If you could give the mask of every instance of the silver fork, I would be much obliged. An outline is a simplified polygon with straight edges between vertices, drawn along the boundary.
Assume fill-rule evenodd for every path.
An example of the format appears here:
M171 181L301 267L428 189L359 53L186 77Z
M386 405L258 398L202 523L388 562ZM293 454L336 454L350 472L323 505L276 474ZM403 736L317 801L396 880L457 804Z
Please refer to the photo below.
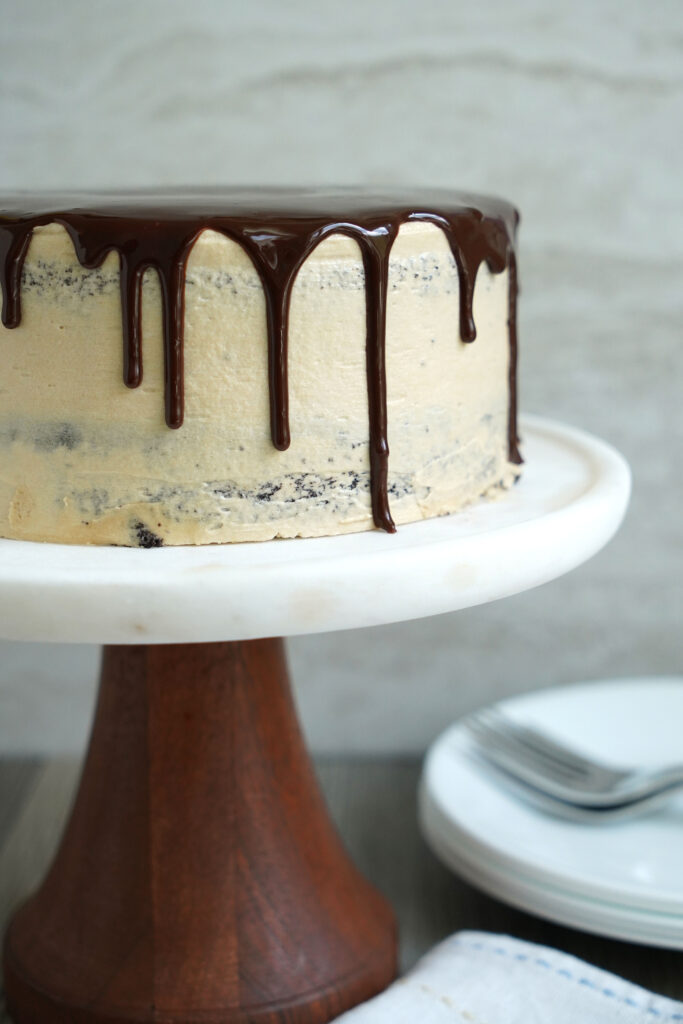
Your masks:
M618 767L595 761L566 746L538 729L514 721L496 709L473 713L465 719L465 724L479 754L518 783L522 783L532 798L535 794L544 799L546 808L561 813L563 806L583 812L582 817L615 814L625 817L660 803L683 785L683 764L675 764L649 769ZM548 797L556 803L548 806Z

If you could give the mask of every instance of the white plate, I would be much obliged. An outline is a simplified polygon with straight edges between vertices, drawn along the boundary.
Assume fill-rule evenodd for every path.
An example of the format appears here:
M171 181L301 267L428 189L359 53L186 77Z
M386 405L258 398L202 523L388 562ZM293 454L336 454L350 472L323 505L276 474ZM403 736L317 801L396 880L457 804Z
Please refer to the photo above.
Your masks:
M440 854L456 871L461 863L478 866L487 878L510 879L510 893L517 892L515 901L498 887L495 894L533 910L549 889L555 902L571 901L584 921L595 901L602 903L601 917L619 917L624 926L624 913L630 914L635 929L642 911L666 920L666 930L683 935L683 793L676 796L662 808L638 819L599 826L577 824L545 815L498 786L493 775L478 767L468 754L469 741L461 725L456 723L431 747L425 763L421 791L421 818L425 833ZM591 755L622 763L644 765L683 760L683 678L660 678L605 681L548 690L512 699L500 705L508 715L545 728ZM575 925L580 922L565 916L559 919Z
M0 635L8 639L103 643L172 643L234 640L317 632L380 624L456 610L507 596L560 576L596 553L615 533L624 515L630 492L630 472L622 457L612 448L585 432L534 417L522 418L525 465L521 481L500 501L478 503L457 514L403 526L392 536L376 531L336 537L143 550L122 548L75 546L0 540Z
M423 827L432 848L442 861L472 885L520 909L528 911L552 921L598 934L633 942L673 949L683 949L683 917L612 904L566 892L519 875L509 869L502 869L479 855L471 857L462 848L445 846L438 834L428 834L429 824L425 821Z

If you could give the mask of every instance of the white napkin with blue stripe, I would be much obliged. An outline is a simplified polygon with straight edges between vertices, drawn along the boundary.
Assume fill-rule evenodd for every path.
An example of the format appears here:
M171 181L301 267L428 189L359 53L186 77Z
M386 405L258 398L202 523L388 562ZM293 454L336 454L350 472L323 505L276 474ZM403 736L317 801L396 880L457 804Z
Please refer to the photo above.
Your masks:
M455 934L434 948L406 975L378 996L337 1018L336 1024L614 1024L683 1024L683 1003L659 996L562 952L509 937L478 932L466 931Z

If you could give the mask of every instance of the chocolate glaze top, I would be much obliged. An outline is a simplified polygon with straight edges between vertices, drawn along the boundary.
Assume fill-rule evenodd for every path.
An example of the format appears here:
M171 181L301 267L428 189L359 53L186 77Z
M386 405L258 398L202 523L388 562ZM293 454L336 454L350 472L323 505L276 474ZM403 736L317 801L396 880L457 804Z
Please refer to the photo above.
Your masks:
M301 265L320 241L335 232L352 237L360 246L365 276L367 331L366 351L372 507L376 526L394 531L387 495L388 454L386 401L385 334L390 249L402 223L428 221L443 229L456 264L460 287L459 337L469 343L477 337L471 306L478 267L484 262L494 274L509 269L510 394L509 409L509 459L520 463L516 429L516 264L514 246L519 214L506 201L441 190L420 190L420 201L399 191L230 188L78 193L18 193L0 200L0 272L3 296L2 323L10 329L21 323L21 271L34 228L54 221L63 225L71 237L78 259L85 268L98 268L111 250L119 253L124 352L124 383L133 389L142 382L141 291L144 272L153 267L160 277L163 311L166 423L176 429L183 423L183 337L185 272L191 247L204 229L216 230L241 244L250 257L262 281L266 303L271 434L274 445L284 451L289 445L287 358L288 313L292 288Z

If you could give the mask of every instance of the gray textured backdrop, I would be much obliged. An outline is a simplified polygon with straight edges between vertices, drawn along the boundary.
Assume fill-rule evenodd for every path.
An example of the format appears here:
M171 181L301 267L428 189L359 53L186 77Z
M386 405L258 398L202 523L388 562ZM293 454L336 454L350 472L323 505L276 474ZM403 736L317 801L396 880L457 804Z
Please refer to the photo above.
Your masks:
M68 0L0 0L0 188L190 182L400 182L454 186L503 194L522 210L521 407L583 426L618 445L633 466L635 496L624 528L610 547L583 568L541 589L486 607L400 626L298 639L289 646L301 709L312 744L319 750L418 750L456 714L499 695L590 677L680 672L683 553L681 546L683 400L683 4L615 0L446 2L269 0L262 3ZM0 643L0 750L77 750L85 740L97 655L94 648L50 647Z

